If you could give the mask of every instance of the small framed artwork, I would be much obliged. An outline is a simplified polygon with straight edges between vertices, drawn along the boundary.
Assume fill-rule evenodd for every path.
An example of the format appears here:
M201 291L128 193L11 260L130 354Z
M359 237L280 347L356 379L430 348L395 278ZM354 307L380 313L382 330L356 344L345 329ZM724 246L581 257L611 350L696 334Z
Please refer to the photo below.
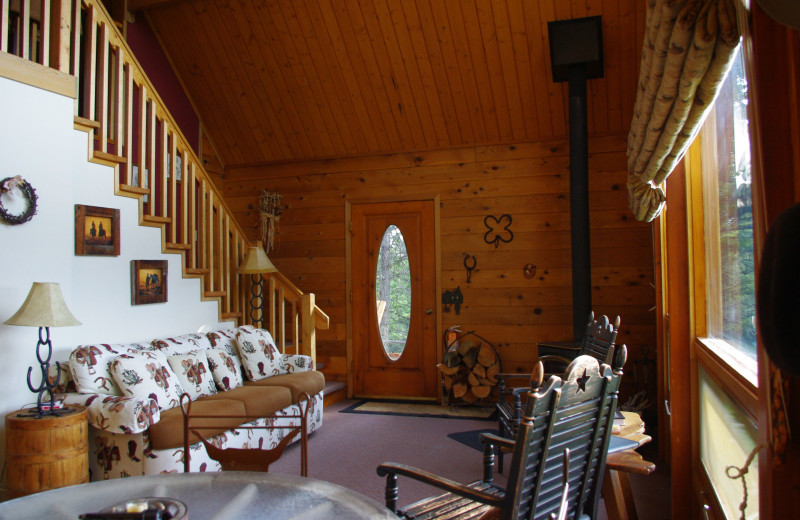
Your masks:
M167 260L131 260L131 275L132 305L137 305L167 302Z
M120 210L116 209L82 205L75 204L75 255L120 256Z

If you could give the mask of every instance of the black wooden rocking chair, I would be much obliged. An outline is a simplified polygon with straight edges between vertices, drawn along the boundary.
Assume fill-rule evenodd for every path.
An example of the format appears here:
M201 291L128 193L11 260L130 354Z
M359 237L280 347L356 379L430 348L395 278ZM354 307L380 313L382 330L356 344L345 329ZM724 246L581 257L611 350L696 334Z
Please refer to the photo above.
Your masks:
M461 484L412 467L394 463L384 463L377 468L378 474L386 477L386 506L406 519L456 518L461 519L523 519L546 520L553 512L559 515L564 481L562 467L564 450L569 449L568 509L567 518L595 518L599 501L602 478L616 404L621 373L589 356L580 356L570 364L563 380L553 375L544 386L528 394L516 442L490 434L481 435L485 446L485 467L483 479L467 485ZM423 500L397 511L398 475L410 477L447 491L444 495ZM493 484L493 469L495 446L503 446L513 452L508 482L504 489ZM539 362L537 372L542 375L543 369Z
M588 355L593 357L601 363L612 365L615 352L615 343L621 321L618 315L612 325L607 316L603 315L596 321L594 315L591 311L581 343L571 356L567 355L571 349L564 349L562 354L549 354L539 356L538 361L543 363L545 380L551 375L561 375L573 359L581 355ZM515 438L517 429L521 420L523 405L523 398L534 386L531 380L532 375L505 373L498 376L498 384L499 398L496 406L498 421L498 432L501 437ZM506 380L516 378L527 378L524 386L507 386ZM503 468L502 454L498 464L498 469L502 474Z

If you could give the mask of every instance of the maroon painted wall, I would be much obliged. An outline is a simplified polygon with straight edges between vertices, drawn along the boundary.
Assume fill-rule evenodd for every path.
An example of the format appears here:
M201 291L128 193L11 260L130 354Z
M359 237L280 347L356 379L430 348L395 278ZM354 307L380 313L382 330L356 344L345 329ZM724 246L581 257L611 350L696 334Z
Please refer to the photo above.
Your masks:
M144 16L138 15L135 23L128 23L126 36L128 44L161 98L164 102L195 153L198 152L200 126L199 119L192 106L149 24Z

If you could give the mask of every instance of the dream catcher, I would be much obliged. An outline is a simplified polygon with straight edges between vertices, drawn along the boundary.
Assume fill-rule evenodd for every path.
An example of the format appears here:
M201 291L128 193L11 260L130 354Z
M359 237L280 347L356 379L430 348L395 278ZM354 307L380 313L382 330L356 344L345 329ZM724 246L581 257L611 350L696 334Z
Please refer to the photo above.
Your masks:
M278 222L281 214L280 201L282 197L281 194L264 191L259 198L259 221L261 229L261 237L263 246L266 253L269 254L273 247Z

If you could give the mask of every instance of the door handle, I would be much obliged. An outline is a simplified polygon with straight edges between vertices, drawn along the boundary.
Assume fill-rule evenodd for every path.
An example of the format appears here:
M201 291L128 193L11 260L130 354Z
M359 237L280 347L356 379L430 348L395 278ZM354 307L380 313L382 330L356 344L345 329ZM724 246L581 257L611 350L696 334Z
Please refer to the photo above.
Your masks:
M424 311L426 315L431 315L433 312L434 311L430 308L428 308Z

